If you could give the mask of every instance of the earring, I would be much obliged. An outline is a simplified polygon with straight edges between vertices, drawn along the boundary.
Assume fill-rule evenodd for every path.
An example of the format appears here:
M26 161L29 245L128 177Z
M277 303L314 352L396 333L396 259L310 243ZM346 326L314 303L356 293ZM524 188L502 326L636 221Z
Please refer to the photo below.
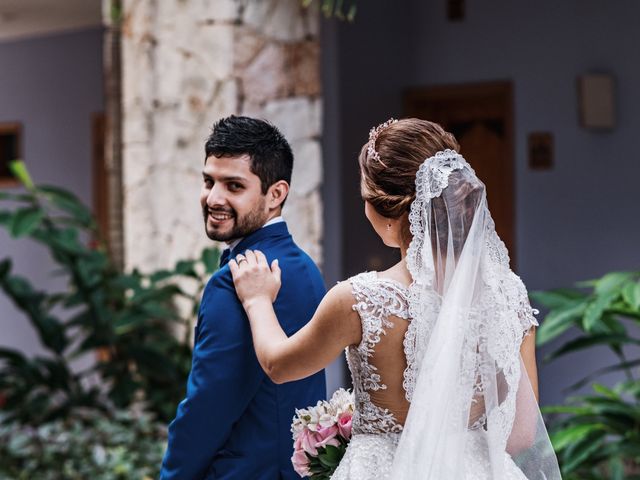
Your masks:
M391 223L387 224L387 230L389 231L391 228L391 224L389 224Z

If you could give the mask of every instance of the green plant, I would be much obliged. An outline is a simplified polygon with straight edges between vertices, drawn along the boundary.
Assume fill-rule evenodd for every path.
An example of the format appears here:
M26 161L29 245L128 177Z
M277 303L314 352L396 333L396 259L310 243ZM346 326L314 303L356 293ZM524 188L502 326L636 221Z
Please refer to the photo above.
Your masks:
M591 373L569 388L574 390L587 384L603 374L613 372L623 372L625 379L610 388L597 383L593 384L594 394L570 397L567 405L544 408L545 413L558 415L552 429L551 439L559 458L565 479L585 480L606 478L619 479L640 479L640 380L634 372L640 364L640 358L628 358L629 347L640 345L637 328L640 324L640 272L612 272L596 280L578 283L576 289L561 289L531 293L532 298L550 309L542 323L537 336L539 345L546 344L571 328L578 331L578 336L566 342L545 357L546 362L568 354L597 346L606 346L618 357L618 362Z
M327 18L334 17L343 20L353 21L356 14L357 8L355 0L331 0L320 0L320 8L322 12ZM313 0L301 0L303 6L307 8L315 1Z
M51 421L34 427L14 423L0 426L0 480L25 480L29 479L48 480L75 479L117 480L143 480L157 478L166 442L166 425L157 423L148 415L137 415L124 411L109 413L93 410L77 410L73 417Z
M94 407L105 411L112 407L125 408L139 403L164 423L172 418L177 404L183 396L191 359L191 350L188 340L199 304L199 294L208 275L218 266L218 250L206 249L198 259L178 262L173 270L161 270L146 275L136 271L125 273L115 267L102 243L91 211L70 192L56 187L34 185L22 163L14 162L11 167L26 189L20 193L0 192L0 224L14 237L31 239L45 246L58 267L57 274L65 278L66 290L50 292L38 290L27 279L12 273L12 261L7 258L0 261L0 288L27 317L37 332L48 354L31 358L18 351L0 347L0 392L4 398L5 422L17 421L34 425L69 416L79 407ZM92 354L96 361L85 371L74 371L70 366L71 360ZM175 306L179 297L189 303L188 312L182 313ZM183 286L186 280L191 281L193 294L186 292ZM178 338L175 332L182 332L184 338Z

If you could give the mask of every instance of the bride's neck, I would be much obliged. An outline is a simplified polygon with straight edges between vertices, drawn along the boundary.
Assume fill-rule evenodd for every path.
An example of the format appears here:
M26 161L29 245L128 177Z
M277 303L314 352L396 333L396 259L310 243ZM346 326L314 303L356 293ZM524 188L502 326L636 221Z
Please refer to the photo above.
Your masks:
M400 246L401 260L403 261L405 260L407 253L408 249L408 245L405 246L403 245Z

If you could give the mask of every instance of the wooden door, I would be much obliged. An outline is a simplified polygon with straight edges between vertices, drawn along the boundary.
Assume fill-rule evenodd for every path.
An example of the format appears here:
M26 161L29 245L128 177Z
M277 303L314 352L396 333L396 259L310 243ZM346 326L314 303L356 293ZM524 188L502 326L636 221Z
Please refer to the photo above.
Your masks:
M489 207L499 235L506 245L510 253L512 267L515 267L515 225L513 143L513 127L512 86L509 81L477 84L429 87L409 89L404 96L405 116L421 118L439 123L448 131L455 135L461 147L461 152L474 169L479 177L486 185Z

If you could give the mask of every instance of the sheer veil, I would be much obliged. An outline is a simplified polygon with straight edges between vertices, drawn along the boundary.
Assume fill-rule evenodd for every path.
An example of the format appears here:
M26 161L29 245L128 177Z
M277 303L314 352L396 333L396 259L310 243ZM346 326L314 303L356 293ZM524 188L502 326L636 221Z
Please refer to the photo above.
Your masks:
M416 195L409 216L413 238L407 254L407 264L413 280L410 290L410 308L412 321L405 339L405 351L411 352L404 384L411 405L395 457L390 478L408 480L506 479L553 480L561 478L556 458L552 448L520 354L522 339L536 323L523 282L510 270L507 250L497 235L487 204L484 184L478 179L470 165L456 151L444 150L424 162L416 175Z

